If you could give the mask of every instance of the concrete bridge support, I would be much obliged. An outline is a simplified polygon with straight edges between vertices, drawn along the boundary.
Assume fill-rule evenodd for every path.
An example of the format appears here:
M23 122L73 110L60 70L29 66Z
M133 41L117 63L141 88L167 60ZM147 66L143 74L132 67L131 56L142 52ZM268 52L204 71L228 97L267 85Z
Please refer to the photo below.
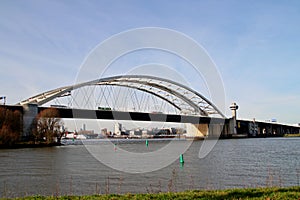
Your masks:
M210 124L209 127L209 132L208 136L212 138L218 138L220 137L223 130L224 125L222 124Z
M236 118L230 118L229 121L229 134L233 135L237 134L237 123Z
M187 137L196 138L203 138L209 136L207 137L215 138L219 138L223 130L223 124L187 124L186 127L187 133Z
M209 131L209 129L208 124L194 124L189 123L185 125L187 126L186 127L187 135L186 136L190 138L202 138L208 135Z
M34 120L38 113L38 105L34 104L28 104L23 106L23 132L22 137L25 138L29 137L31 133L32 129L32 124Z

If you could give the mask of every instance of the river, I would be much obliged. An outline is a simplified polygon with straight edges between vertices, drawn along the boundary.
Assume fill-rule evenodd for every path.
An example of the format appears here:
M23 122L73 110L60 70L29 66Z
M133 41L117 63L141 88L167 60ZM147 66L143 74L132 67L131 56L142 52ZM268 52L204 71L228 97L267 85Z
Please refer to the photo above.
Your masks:
M162 169L153 172L137 174L130 174L114 170L102 164L91 155L83 145L69 145L47 148L4 149L0 150L0 197L12 197L34 195L79 195L101 193L139 193L169 191L181 191L191 189L219 189L276 186L292 186L299 185L300 177L300 138L260 138L258 139L241 139L219 140L213 150L203 159L198 158L199 148L203 141L195 141L184 154L185 163L182 167L177 161ZM146 147L144 142L130 142L119 143L117 148L129 149L136 152L144 152ZM149 148L154 150L166 145L169 141L149 141ZM178 141L179 143L188 141Z

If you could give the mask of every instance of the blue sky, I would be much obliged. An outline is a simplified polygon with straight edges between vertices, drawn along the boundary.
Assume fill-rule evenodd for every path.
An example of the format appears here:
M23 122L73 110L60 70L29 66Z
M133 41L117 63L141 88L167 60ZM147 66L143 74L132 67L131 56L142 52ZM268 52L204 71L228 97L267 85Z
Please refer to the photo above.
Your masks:
M299 113L300 109L300 81L299 77L300 67L300 1L169 1L92 1L78 1L74 0L54 1L46 1L30 0L26 1L8 0L2 0L0 8L0 58L1 80L0 95L7 95L7 103L13 104L41 92L74 83L81 64L91 50L98 44L114 34L134 28L145 27L160 27L172 29L183 33L191 37L205 48L218 67L223 80L226 94L226 102L228 106L234 101L238 103L240 107L238 114L241 118L264 120L274 118L283 123L300 123ZM230 116L229 108L225 113Z

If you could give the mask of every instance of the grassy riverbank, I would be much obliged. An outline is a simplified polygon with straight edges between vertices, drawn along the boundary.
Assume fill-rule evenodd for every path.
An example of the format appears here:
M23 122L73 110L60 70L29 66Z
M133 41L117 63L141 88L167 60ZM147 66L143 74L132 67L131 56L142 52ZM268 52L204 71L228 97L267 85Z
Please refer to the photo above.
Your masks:
M300 137L300 133L298 134L285 134L284 137Z
M49 197L37 196L18 198L19 199L27 200L31 199L40 200L65 199L76 200L87 200L98 199L102 200L113 199L127 200L136 199L165 199L163 200L172 199L212 199L216 200L231 199L250 199L263 200L296 199L296 200L300 199L300 187L278 188L267 188L245 189L231 189L225 190L203 191L191 191L172 193L145 194L128 194L120 195L116 194L102 195L80 196L64 196L60 197L54 196ZM4 198L0 199L4 200Z

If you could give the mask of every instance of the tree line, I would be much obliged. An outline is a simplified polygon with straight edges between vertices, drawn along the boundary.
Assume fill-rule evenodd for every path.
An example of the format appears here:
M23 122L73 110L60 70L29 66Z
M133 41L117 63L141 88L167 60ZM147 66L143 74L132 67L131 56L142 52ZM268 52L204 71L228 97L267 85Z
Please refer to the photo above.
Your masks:
M40 112L35 118L33 122L29 137L24 139L22 136L23 126L22 121L22 116L21 112L17 110L15 111L2 107L0 107L0 145L9 146L23 142L27 142L37 144L43 143L48 144L55 143L60 143L62 137L64 133L62 120L59 117L59 112L57 109L53 108L46 109Z

